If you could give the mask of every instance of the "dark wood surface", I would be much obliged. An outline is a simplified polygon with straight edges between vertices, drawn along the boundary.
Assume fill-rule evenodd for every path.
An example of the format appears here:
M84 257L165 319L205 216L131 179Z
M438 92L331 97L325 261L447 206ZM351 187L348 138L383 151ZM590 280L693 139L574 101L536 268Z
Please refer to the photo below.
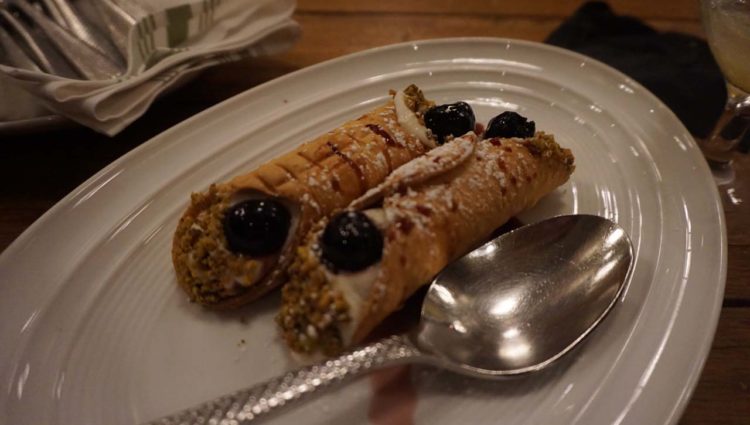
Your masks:
M0 248L4 249L31 224L65 195L104 166L166 129L204 109L242 91L292 71L344 54L400 41L457 36L496 36L541 41L581 4L573 0L497 1L467 0L390 0L368 1L338 0L300 0L295 17L302 26L303 36L291 51L277 56L242 61L213 68L182 89L156 102L144 116L116 137L109 138L77 126L38 134L0 137ZM699 383L680 423L684 425L713 424L750 424L750 155L738 154L735 161L735 181L719 188L724 202L729 243L729 261L724 304L714 343ZM658 29L702 35L697 0L619 0L609 2L617 12L637 16Z

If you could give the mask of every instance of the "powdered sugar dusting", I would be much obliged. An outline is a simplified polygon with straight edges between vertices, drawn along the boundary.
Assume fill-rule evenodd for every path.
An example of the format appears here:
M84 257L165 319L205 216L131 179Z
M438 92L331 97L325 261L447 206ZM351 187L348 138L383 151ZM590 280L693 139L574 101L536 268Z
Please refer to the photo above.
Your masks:
M473 212L477 209L491 208L491 206L475 196L466 196L465 193L497 193L513 195L523 184L530 181L536 174L538 165L532 160L529 151L523 148L521 139L505 139L498 143L475 142L473 137L456 139L449 144L436 148L424 156L412 161L394 172L386 183L389 189L398 189L383 193L384 189L380 187L380 196L385 196L382 206L389 226L393 227L405 222L422 232L434 232L443 220L458 220L471 219ZM448 182L440 181L430 182L430 177L435 176L436 171L445 171L449 162L454 168L461 157L471 162L467 169ZM421 185L415 186L415 181Z
M312 207L317 213L321 213L322 210L320 205L319 204L309 193L304 193L300 199L303 204Z
M359 209L373 204L384 196L391 195L401 187L407 186L433 177L448 171L461 164L473 154L476 141L476 137L472 132L465 135L430 151L426 154L407 163L398 168L389 175L383 183L367 192L349 206L353 209Z
M406 180L411 180L418 176L427 177L443 172L455 167L466 159L473 153L476 140L474 133L468 133L468 134L436 148L430 151L426 154L400 167L392 173L386 181L386 185Z

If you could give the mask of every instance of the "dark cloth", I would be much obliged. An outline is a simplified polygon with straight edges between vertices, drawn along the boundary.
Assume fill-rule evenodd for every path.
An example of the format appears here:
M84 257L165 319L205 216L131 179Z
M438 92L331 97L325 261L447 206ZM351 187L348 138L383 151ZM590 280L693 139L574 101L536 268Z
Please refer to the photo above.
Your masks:
M646 87L671 108L693 135L703 138L709 134L722 111L726 98L726 89L723 77L706 42L694 36L672 32L659 32L634 17L616 15L605 2L593 1L584 4L568 19L549 35L545 41L550 44L576 51L604 62L626 74ZM750 147L750 137L745 137L743 148Z

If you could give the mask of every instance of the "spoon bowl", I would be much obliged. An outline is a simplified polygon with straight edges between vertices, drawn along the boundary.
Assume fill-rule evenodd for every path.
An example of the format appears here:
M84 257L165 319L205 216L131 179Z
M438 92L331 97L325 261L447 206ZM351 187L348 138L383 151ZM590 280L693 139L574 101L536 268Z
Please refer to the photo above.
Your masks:
M246 424L321 389L381 367L405 363L425 363L481 378L499 378L542 370L571 350L599 324L615 304L629 276L633 261L632 244L622 228L606 219L588 214L558 217L522 227L488 242L450 265L434 279L424 300L419 327L414 333L390 337L318 364L302 368L253 387L233 393L150 423L154 425L181 424L229 423Z
M421 323L413 340L419 348L441 360L442 365L461 372L484 376L509 376L540 370L568 352L593 330L614 305L626 282L633 259L632 246L628 237L620 227L606 219L591 215L572 215L558 217L514 230L483 245L450 265L437 276L429 288L423 304Z

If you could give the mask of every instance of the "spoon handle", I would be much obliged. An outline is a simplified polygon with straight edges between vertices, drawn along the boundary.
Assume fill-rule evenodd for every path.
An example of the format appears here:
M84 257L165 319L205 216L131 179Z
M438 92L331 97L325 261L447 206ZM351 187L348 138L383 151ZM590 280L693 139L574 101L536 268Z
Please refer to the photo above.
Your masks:
M411 362L425 355L405 336L396 335L346 353L337 358L296 370L244 390L229 394L197 406L148 423L143 425L170 425L225 424L246 424L272 412L280 411L282 407L289 406L292 402L306 398L316 391L348 380L375 369L387 366Z

